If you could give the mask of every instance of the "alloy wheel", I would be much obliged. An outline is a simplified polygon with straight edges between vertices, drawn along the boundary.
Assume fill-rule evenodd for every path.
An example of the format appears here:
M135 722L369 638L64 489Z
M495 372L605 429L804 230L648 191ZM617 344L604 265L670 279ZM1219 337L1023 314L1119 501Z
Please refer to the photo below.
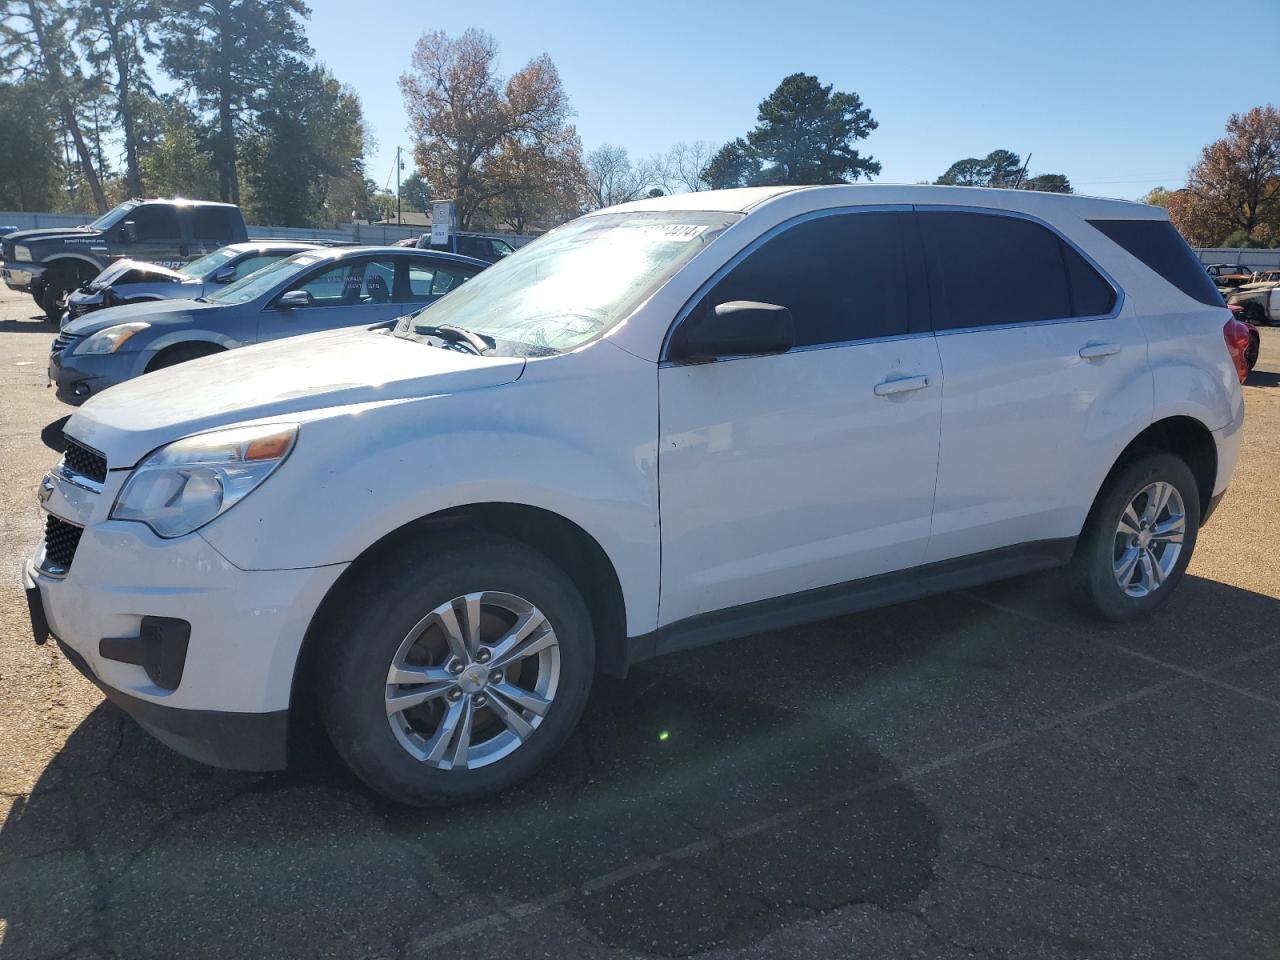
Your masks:
M1184 502L1176 487L1165 481L1157 481L1142 488L1129 503L1120 518L1115 535L1113 555L1113 572L1117 583L1129 597L1142 598L1156 591L1173 572L1182 552L1186 525Z
M388 670L385 695L387 718L400 745L419 761L441 770L474 769L496 762L518 749L544 720L553 703L560 678L560 651L554 628L537 607L521 597L502 592L482 591L459 596L435 608L412 628L401 643Z

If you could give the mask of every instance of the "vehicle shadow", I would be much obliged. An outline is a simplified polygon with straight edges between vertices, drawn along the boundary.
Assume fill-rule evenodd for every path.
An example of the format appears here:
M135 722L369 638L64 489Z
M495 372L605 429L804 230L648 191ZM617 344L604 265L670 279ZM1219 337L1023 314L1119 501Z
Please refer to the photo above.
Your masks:
M1280 386L1280 373L1254 369L1245 380L1245 386L1256 387L1273 387Z
M46 425L41 431L41 440L48 448L60 454L65 452L66 446L66 439L64 433L64 429L71 416L66 415Z
M409 810L381 802L319 749L286 773L260 775L214 770L184 760L155 741L109 703L100 705L72 731L29 795L17 799L0 834L0 916L8 924L0 957L81 955L160 956L440 956L459 946L489 944L475 956L495 955L513 918L555 910L598 941L629 955L683 956L713 947L750 944L771 931L853 903L903 910L936 885L943 826L908 777L873 743L862 718L883 715L890 690L925 727L986 729L988 705L969 693L995 675L1019 688L1041 682L1033 701L1071 680L1049 669L1032 676L1001 658L1051 658L1062 638L1038 638L1036 625L969 598L952 595L662 658L634 670L626 681L601 680L579 731L546 773L497 799L450 810ZM1215 636L1257 636L1258 624L1276 622L1280 601L1200 578L1188 578L1189 605L1215 611ZM1020 597L1053 621L1066 607L1049 580L1004 584L1000 601L1016 607ZM925 698L928 687L945 681L959 691L948 709ZM543 945L551 956L574 952L558 940ZM55 661L57 678L70 678L71 667ZM533 955L530 943L506 955Z
M47 320L42 313L31 317L26 320L0 320L0 333L7 333L11 332L20 333L45 333L54 332L56 325L52 322Z

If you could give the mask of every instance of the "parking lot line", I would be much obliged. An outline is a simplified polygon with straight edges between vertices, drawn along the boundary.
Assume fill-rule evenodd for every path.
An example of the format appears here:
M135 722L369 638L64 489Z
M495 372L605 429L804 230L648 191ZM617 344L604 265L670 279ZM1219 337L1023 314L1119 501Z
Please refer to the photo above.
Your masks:
M1219 681L1200 672L1167 664L1114 643L1108 645L1170 669L1176 676L1087 707L1077 709L1015 732L906 768L894 776L876 777L850 789L738 827L723 834L709 837L628 865L531 901L524 901L416 940L412 947L419 951L441 946L524 919L583 896L597 893L626 881L706 853L729 841L739 840L788 823L898 783L904 783L1031 739L1031 738L1141 700L1192 680L1209 683L1278 707L1280 703ZM1208 673L1226 669L1280 650L1278 641L1220 661L1207 668ZM1006 612L1062 629L1033 616L1006 609ZM975 597L988 605L1003 610L1001 605Z

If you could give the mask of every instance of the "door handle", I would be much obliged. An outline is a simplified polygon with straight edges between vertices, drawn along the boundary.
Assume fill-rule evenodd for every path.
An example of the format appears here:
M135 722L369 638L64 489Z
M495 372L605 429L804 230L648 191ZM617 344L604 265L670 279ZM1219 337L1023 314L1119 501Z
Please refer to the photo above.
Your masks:
M874 386L874 395L881 397L890 397L920 390L928 387L930 383L928 376L913 376L886 380Z
M1080 348L1079 355L1082 359L1091 360L1101 360L1121 352L1121 347L1117 344L1098 342L1091 342Z

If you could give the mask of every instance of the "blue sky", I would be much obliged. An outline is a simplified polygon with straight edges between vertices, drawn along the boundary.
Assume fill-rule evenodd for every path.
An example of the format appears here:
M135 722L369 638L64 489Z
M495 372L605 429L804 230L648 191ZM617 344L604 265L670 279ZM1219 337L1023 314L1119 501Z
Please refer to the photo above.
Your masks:
M1224 8L1181 0L1142 2L1079 0L961 3L898 0L894 4L849 2L647 2L632 4L573 0L440 2L424 0L313 0L308 34L319 58L359 93L379 147L370 155L369 175L384 184L393 166L395 146L411 146L397 78L408 68L415 39L432 28L457 33L472 25L492 33L500 43L504 75L545 51L557 63L586 150L605 142L624 145L634 158L664 151L677 141L707 140L719 144L753 127L758 104L788 72L804 71L861 96L881 125L861 147L882 162L881 182L915 182L938 177L953 160L1006 148L1031 157L1031 172L1065 172L1078 192L1135 199L1154 185L1179 186L1204 145L1221 135L1228 114L1280 99L1280 80L1273 57L1232 55L1277 28L1278 0L1238 0Z

